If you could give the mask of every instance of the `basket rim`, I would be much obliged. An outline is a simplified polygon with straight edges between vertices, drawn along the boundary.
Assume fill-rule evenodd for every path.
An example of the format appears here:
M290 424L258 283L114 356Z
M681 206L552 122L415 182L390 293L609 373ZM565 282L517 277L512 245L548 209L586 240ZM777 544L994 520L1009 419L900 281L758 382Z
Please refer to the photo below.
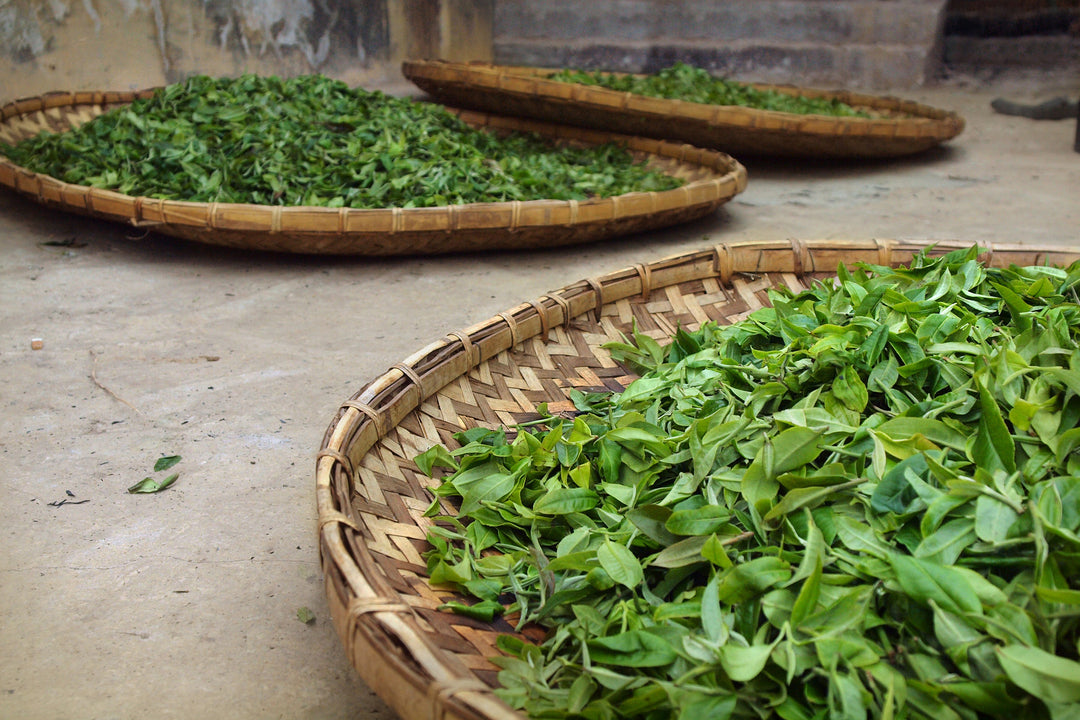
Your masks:
M856 127L883 122L929 122L960 117L957 113L889 95L879 95L840 89L829 89L782 83L747 82L743 84L762 90L773 90L797 96L837 99L847 104L876 109L904 112L913 117L867 118L825 115L814 113L796 113L734 105L716 105L684 100L660 98L676 104L724 109L738 109L778 120L804 117L834 119ZM651 96L623 92L601 87L551 80L547 76L561 70L560 68L540 66L502 65L481 61L458 62L439 58L404 60L402 66L408 78L410 73L419 75L429 68L440 68L468 73L478 84L485 85L492 83L497 87L501 74L526 77L535 81L538 88L548 89L568 85L588 88L601 96L623 98L627 96L642 98ZM736 124L749 124L751 119L740 113L723 118ZM613 72L602 71L617 76L635 75L641 77L643 73Z
M542 107L544 117L556 117L561 109L577 105L598 114L588 122L596 128L603 123L618 131L632 119L642 122L665 120L668 124L658 126L656 134L740 153L756 153L750 140L768 137L773 144L786 138L787 146L760 151L765 154L836 157L892 156L921 151L961 134L966 122L958 113L887 95L874 95L850 91L755 83L746 83L759 89L769 89L788 94L831 99L876 110L903 113L907 117L838 117L815 114L800 114L730 105L716 105L623 92L595 86L546 79L556 68L502 65L482 61L460 62L438 59L405 59L401 72L412 82L435 97L466 91L473 94L460 103L493 106L497 100L529 103L532 111ZM790 147L798 139L814 143L812 151ZM840 144L833 149L821 144L827 139ZM856 143L862 143L858 149L849 149Z
M349 552L344 536L359 537L361 523L336 491L335 473L343 473L350 486L362 459L405 418L439 390L524 340L546 335L551 328L621 300L648 294L683 282L713 278L728 286L734 275L785 272L801 277L835 273L837 267L824 265L822 259L842 254L844 264L896 265L906 263L920 250L935 254L971 247L974 243L951 240L932 242L884 240L852 241L794 239L789 241L753 241L719 244L707 249L668 257L582 280L507 310L425 346L368 383L341 405L325 433L315 463L320 557L331 596L330 574L339 575L350 594L342 617L334 616L339 635L348 648L354 633L392 637L394 645L413 653L414 662L398 669L407 675L413 693L426 694L431 708L416 709L390 693L383 698L404 718L436 717L520 719L524 717L501 702L486 685L477 684L425 640L415 613L370 565ZM979 243L981 260L989 266L1064 264L1080 259L1080 246L1037 246L1001 243ZM354 666L377 692L381 691L370 679L379 673L353 659Z
M333 237L348 243L350 237L395 236L404 239L397 251L374 254L410 254L416 252L414 238L420 242L432 234L464 238L475 231L499 232L498 242L481 247L515 247L522 233L575 228L602 238L606 225L676 216L680 210L695 209L699 217L746 189L746 168L728 154L685 144L447 107L471 125L495 130L535 132L558 141L592 144L617 141L639 156L672 163L683 169L707 172L707 177L689 180L678 188L662 191L634 191L611 197L580 200L543 199L472 203L419 208L335 208L316 206L281 206L160 199L71 183L20 166L0 153L0 184L44 204L129 225L215 244L214 233L241 235L248 242L220 244L259 247L262 235L300 238L285 249L297 252L321 252L304 248L303 238ZM14 101L0 107L0 127L26 115L84 106L112 107L150 96L159 88L132 91L53 92ZM456 250L454 238L443 239L444 251ZM352 247L351 252L364 253L364 247Z

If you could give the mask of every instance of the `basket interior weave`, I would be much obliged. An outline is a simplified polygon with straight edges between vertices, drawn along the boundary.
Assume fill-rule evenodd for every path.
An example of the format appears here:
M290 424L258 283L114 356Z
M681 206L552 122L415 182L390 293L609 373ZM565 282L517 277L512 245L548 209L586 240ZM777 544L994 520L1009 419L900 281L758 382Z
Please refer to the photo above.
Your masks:
M433 481L419 472L412 458L438 442L454 448L453 433L475 426L498 427L535 419L541 402L553 413L573 413L567 394L570 388L620 390L634 378L600 346L635 327L661 341L681 325L692 330L708 319L727 324L766 304L768 290L781 284L795 290L834 274L839 263L904 264L925 246L916 243L834 242L738 243L671 258L578 282L436 342L393 367L343 404L326 433L316 469L322 558L328 599L336 625L354 668L406 720L434 717L521 718L491 694L496 669L486 659L497 653L494 642L499 633L513 631L504 619L490 625L436 609L452 596L428 585L423 557ZM1067 264L1080 257L1080 248L988 247L980 259L993 266ZM966 245L942 242L929 254L938 254Z

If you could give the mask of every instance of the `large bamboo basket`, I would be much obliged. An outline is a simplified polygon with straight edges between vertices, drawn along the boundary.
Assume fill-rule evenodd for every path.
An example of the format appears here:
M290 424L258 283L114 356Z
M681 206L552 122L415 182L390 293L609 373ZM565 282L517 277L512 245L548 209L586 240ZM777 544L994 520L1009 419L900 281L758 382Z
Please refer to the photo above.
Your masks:
M0 184L50 206L204 243L250 249L317 254L396 255L560 246L600 240L692 220L711 213L746 187L746 170L727 154L678 144L523 119L460 111L461 117L472 125L498 132L535 132L563 143L597 144L614 141L624 144L639 160L645 160L654 168L687 181L681 187L665 192L636 192L609 198L577 201L545 200L471 204L411 209L395 208L373 209L297 207L174 201L140 197L65 182L18 166L0 154ZM0 140L11 144L45 131L59 132L80 125L109 109L154 92L150 90L137 92L101 92L57 93L16 101L0 108Z
M343 403L324 436L316 467L320 552L331 615L351 662L368 684L405 720L523 720L492 693L497 671L486 659L496 654L496 635L513 630L503 618L490 625L436 609L451 596L433 589L427 582L424 552L432 481L417 470L412 458L438 442L456 448L451 434L475 426L508 426L539 417L536 406L547 402L550 413L573 413L568 389L619 391L633 379L601 346L636 327L658 339L669 337L679 325L693 330L707 319L729 324L765 304L767 289L781 284L798 291L813 279L834 275L839 263L906 264L926 245L900 242L733 242L579 281L442 338L398 363ZM1039 248L998 244L984 249L981 260L993 266L1067 264L1080 258L1080 248ZM969 245L944 241L932 255Z
M615 132L680 141L728 152L738 157L761 156L862 159L894 157L925 151L962 133L965 120L956 114L906 100L848 92L765 85L755 87L814 98L833 98L873 113L873 118L849 118L796 114L732 106L712 105L625 93L598 87L545 79L554 69L502 66L483 63L455 63L439 60L405 61L402 72L417 86L442 102L485 111L549 120Z

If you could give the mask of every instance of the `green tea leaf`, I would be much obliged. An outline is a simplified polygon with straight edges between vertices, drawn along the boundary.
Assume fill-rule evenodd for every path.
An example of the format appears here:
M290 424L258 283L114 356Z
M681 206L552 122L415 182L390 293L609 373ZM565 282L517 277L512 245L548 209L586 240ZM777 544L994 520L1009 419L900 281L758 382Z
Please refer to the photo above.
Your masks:
M726 644L720 648L718 654L720 663L729 679L734 682L749 682L759 675L764 669L774 649L783 636L771 643L758 645L742 646L731 643Z
M182 456L176 455L169 456L164 456L159 458L154 465L154 471L159 472L170 468L180 462Z
M732 604L740 604L789 579L792 573L789 564L780 559L773 557L760 557L735 566L722 572L718 581L718 600Z
M812 428L792 427L781 432L765 444L747 470L742 480L742 494L752 506L760 512L764 509L762 503L771 503L780 485L774 480L779 475L799 468L816 459L821 451L821 432Z
M680 536L697 535L706 535L714 533L723 527L731 517L731 513L723 507L712 505L707 505L699 508L686 510L677 510L671 513L667 519L664 526L669 533Z
M984 494L977 497L975 505L976 510L974 530L979 539L989 543L996 543L1006 540L1009 536L1010 530L1019 518L1019 514L1007 504L996 498Z
M1010 473L1015 471L1015 446L1002 417L1001 411L983 379L977 383L982 414L972 449L973 459L979 465L989 470L1002 469Z
M448 610L459 615L486 622L491 622L497 617L503 614L505 609L499 602L492 600L486 600L470 605L455 601L444 603L438 607L441 610Z
M595 638L588 642L589 652L593 662L610 665L626 667L659 667L667 665L675 661L677 654L670 644L658 635L642 630L632 630L615 635Z
M932 600L944 609L956 613L982 613L982 607L978 597L964 576L951 567L941 565L935 562L893 552L888 558L896 575L898 583L904 592L915 600L926 603Z
M538 513L549 515L562 515L586 511L596 507L600 501L599 494L587 488L573 487L575 488L559 488L551 491L540 497L533 505L533 510Z
M837 100L795 95L765 89L710 75L707 70L679 62L649 75L632 75L569 69L554 72L547 76L551 80L604 87L622 92L723 106L737 105L790 113L844 116L867 116L864 112Z
M148 493L155 493L164 490L173 484L178 477L178 474L173 474L159 481L149 477L145 478L128 488L128 492L133 494Z
M694 536L688 537L666 547L653 558L650 564L657 567L671 569L705 562L702 551L707 541L711 539L711 536Z
M644 579L643 572L640 562L630 549L607 540L596 550L596 555L601 566L612 580L631 589L635 589Z
M665 547L675 543L680 539L666 528L666 523L674 512L669 508L654 504L648 504L631 509L626 515L627 519L646 536Z
M1002 668L1009 680L1035 697L1050 703L1080 703L1080 663L1047 652L1039 648L1019 645L1010 645L1003 647L996 647L995 651Z

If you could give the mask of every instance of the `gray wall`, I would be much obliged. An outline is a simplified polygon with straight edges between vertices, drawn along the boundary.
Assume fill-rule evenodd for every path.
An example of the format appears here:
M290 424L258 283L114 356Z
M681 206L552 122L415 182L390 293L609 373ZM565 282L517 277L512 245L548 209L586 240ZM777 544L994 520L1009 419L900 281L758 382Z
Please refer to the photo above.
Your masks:
M193 74L234 75L246 72L287 76L317 72L358 85L400 81L400 62L406 57L445 57L457 59L490 59L493 0L0 0L0 102L56 90L133 89L171 83Z

